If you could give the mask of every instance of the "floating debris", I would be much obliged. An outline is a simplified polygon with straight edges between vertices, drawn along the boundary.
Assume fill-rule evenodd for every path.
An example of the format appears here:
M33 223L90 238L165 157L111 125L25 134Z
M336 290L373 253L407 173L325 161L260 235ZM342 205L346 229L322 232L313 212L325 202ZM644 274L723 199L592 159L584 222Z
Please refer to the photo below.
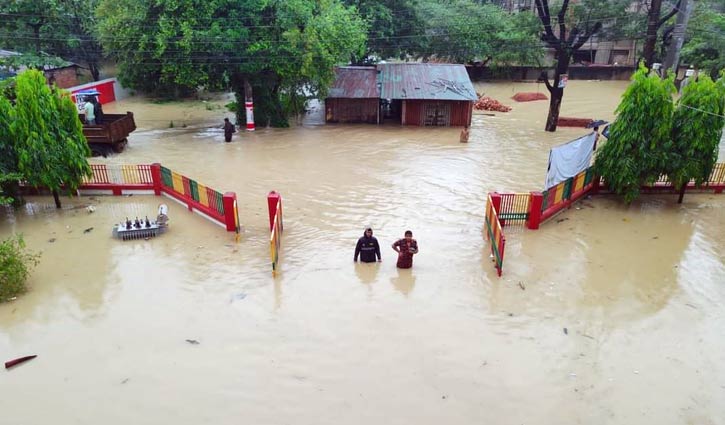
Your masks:
M502 104L498 101L490 97L485 96L481 96L474 104L474 109L479 110L493 111L500 112L509 112L512 108Z
M37 355L32 355L28 356L22 357L16 359L5 362L5 368L8 369L19 365L33 359L37 357Z

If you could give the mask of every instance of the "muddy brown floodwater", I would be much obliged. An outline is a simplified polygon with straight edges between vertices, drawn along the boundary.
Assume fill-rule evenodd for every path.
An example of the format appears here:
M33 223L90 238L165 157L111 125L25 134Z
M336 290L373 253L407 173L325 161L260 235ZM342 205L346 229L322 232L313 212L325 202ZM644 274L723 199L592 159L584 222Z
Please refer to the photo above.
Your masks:
M549 148L584 133L581 129L562 129L554 134L543 133L547 102L516 104L508 99L514 92L537 90L536 84L480 84L478 89L514 107L510 114L475 115L469 144L458 143L459 129L403 128L396 126L320 125L319 108L295 128L235 134L233 143L224 144L221 129L223 110L200 103L155 105L135 98L105 107L109 111L134 110L139 124L126 152L98 163L148 163L157 161L216 189L237 191L244 231L241 241L169 200L145 196L64 199L64 210L55 211L49 198L34 198L23 208L0 219L0 238L21 231L32 249L43 252L41 263L33 272L28 293L0 307L0 361L36 353L39 358L0 375L0 424L481 424L725 424L725 195L688 195L680 206L674 196L647 196L628 207L606 196L587 200L533 231L509 227L503 278L496 277L482 229L486 192L495 190L522 191L542 189ZM567 89L562 115L611 119L625 82L572 82ZM110 238L111 224L128 216L153 215L159 202L169 203L172 230L155 240L121 242ZM268 255L268 228L265 194L274 188L284 196L285 226L280 276L273 280ZM353 264L353 247L366 226L372 226L382 246L382 264ZM412 270L397 271L391 243L410 228L421 245ZM83 207L91 203L97 210L90 215Z

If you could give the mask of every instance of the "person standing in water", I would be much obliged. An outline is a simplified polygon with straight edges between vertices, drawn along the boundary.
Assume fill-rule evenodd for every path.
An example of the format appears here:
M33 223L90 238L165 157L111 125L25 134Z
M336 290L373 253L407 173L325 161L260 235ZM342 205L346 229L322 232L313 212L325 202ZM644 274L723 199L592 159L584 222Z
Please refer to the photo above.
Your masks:
M223 126L224 132L225 142L229 143L232 139L232 134L236 132L234 125L230 122L228 118L224 118L224 128Z
M460 134L460 142L463 143L468 143L469 135L469 127L466 125Z
M358 256L362 262L368 263L375 262L377 256L377 261L381 261L381 255L379 245L377 239L373 236L373 232L371 228L366 228L362 237L359 238L355 249L354 261L358 261Z
M392 247L398 254L397 267L403 269L412 268L413 256L418 253L418 246L417 242L413 237L412 231L408 230L404 234L404 238L393 243Z

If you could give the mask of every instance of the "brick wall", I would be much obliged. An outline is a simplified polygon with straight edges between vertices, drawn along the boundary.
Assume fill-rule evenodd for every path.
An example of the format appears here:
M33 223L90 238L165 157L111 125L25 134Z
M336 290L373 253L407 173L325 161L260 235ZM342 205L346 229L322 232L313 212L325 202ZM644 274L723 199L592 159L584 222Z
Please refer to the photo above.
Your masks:
M67 67L54 69L45 71L45 76L49 83L55 83L60 88L67 88L79 85L78 76L78 67L74 65Z

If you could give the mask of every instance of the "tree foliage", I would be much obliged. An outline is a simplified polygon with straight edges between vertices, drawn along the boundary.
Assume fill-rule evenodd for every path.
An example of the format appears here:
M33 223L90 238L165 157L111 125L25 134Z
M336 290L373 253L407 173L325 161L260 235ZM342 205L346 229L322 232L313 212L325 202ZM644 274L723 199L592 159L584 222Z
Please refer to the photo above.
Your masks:
M99 33L104 47L118 61L121 80L128 86L159 94L179 95L202 86L213 89L231 87L240 101L244 99L244 81L250 81L254 94L256 121L264 125L287 126L287 119L280 108L280 96L282 92L322 97L334 77L334 65L348 61L350 57L363 55L367 27L354 8L344 6L337 0L290 0L286 1L254 0L239 1L223 0L102 0L97 12L99 19ZM238 114L243 122L243 110L238 107Z
M670 181L679 189L693 179L698 186L707 181L718 156L718 148L725 124L725 81L721 78L716 84L708 76L704 75L686 86L674 112L672 131L673 151L667 172Z
M21 176L17 171L17 156L14 149L13 142L13 134L14 112L11 103L0 93L0 205L10 204L13 200L14 191L14 187Z
M30 252L26 249L24 241L20 235L3 240L0 244L0 302L8 301L26 290L26 281L30 273L30 269L38 263L39 255Z
M91 172L86 158L90 153L75 106L68 94L62 92L55 87L49 88L42 73L38 71L30 70L23 73L17 78L15 116L13 127L14 150L18 160L18 170L31 185L50 188L56 196L56 204L60 207L57 192L64 186L69 192L77 189L84 176L89 176Z
M608 141L599 149L595 162L596 172L604 178L610 189L616 193L624 196L625 202L629 203L638 197L641 184L654 182L659 176L667 171L669 162L672 158L672 145L671 136L673 105L672 96L675 90L671 77L664 80L653 74L648 76L646 67L642 66L634 75L632 82L623 95L622 100L616 111L617 117L610 127Z
M515 14L510 14L498 6L490 3L479 4L469 0L445 0L435 2L429 1L421 12L426 23L424 40L426 40L422 56L425 58L434 57L457 63L466 63L476 61L501 65L512 64L528 64L538 62L544 52L538 39L539 29L536 18L531 12L522 12Z
M440 60L462 63L479 62L492 65L523 64L538 63L543 53L537 37L539 30L536 17L530 12L510 14L496 4L472 0L346 0L347 4L356 6L369 25L367 49L363 58L354 58L352 62L364 64L389 59L407 59Z
M25 0L21 1L5 1L0 4L0 19L4 20L0 33L0 47L20 52L21 56L7 58L5 62L15 66L21 65L39 69L46 65L61 66L71 61L87 66L95 81L99 79L99 64L102 58L102 49L93 33L96 24L94 12L99 0Z
M698 1L688 24L685 42L682 49L681 56L682 61L697 68L709 71L712 78L716 78L720 70L725 69L725 13L723 13L723 1L720 1L719 11L713 1Z
M420 57L426 50L426 41L424 35L426 26L426 22L421 12L426 7L427 2L423 0L344 0L344 4L356 7L359 14L366 21L368 30L366 48L361 56L352 57L352 62L358 64L367 64L374 63L379 59L387 59L391 58L404 59L412 57Z

